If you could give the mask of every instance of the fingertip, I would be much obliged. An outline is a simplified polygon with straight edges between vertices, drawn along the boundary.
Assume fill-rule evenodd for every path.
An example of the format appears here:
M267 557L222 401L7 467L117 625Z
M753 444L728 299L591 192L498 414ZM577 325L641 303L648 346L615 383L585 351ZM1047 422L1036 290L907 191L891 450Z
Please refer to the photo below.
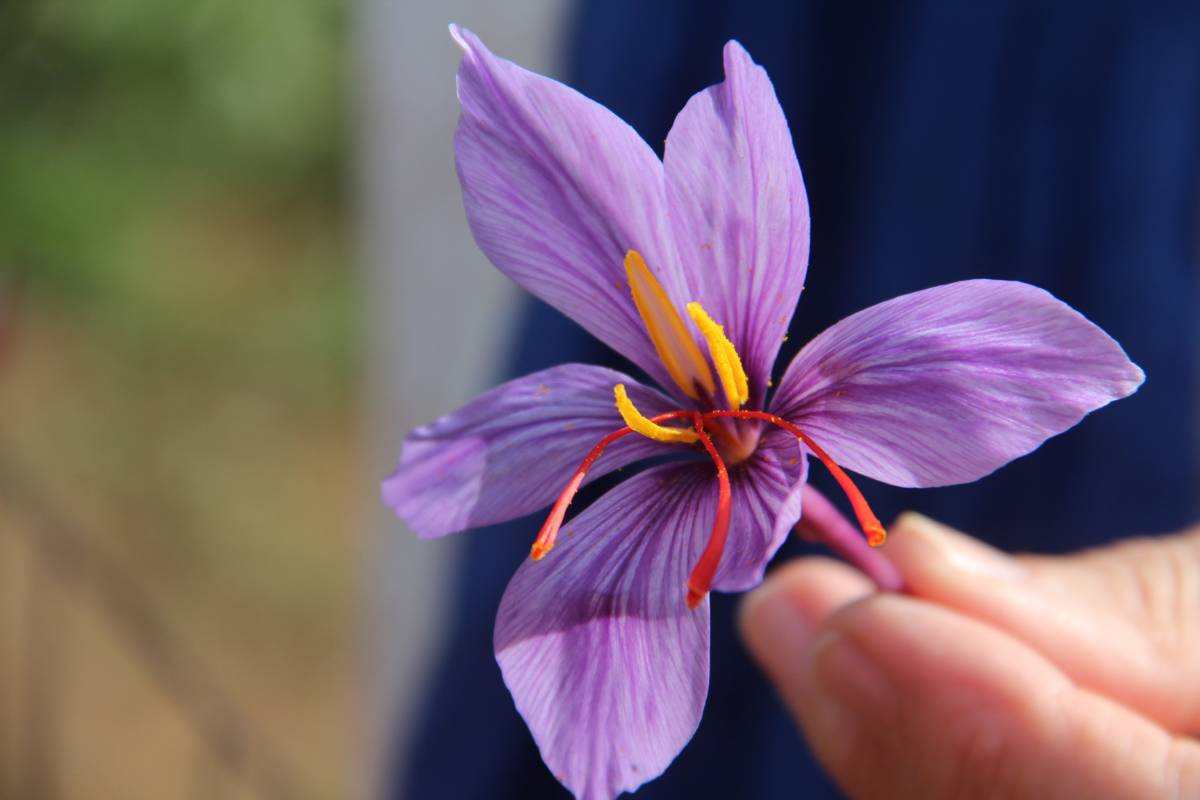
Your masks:
M873 593L874 585L859 572L837 561L820 557L795 560L773 571L762 585L744 598L739 611L739 625L742 637L751 655L767 675L786 704L800 721L803 708L814 695L811 676L814 642L819 642L824 635L819 632L827 619L839 609Z
M749 643L752 636L763 637L775 623L786 622L812 630L837 609L873 592L875 586L861 573L836 560L820 557L795 559L775 569L769 574L763 584L743 597L738 616L740 630Z
M1026 576L1026 570L1018 561L1007 554L975 538L913 511L907 511L900 515L893 524L887 551L888 557L904 578L906 585L918 593L923 593L923 589L940 585L946 578L979 577L1005 581L1018 581Z

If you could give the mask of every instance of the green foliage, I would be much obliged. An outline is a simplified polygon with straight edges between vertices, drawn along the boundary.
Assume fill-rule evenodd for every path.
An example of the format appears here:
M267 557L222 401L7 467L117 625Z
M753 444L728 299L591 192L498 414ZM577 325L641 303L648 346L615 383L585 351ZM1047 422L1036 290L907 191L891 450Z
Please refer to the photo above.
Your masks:
M282 349L274 364L348 359L352 351L343 210L346 28L343 0L192 0L182 3L142 0L7 0L0 7L0 275L0 293L15 275L32 293L73 311L135 358L229 352L242 332L220 323L246 305L245 318L264 321L263 341L296 337L311 346L304 356Z
M17 0L0 11L0 226L2 258L55 280L79 279L93 288L114 268L110 262L127 225L138 225L146 210L192 205L198 197L325 203L341 189L344 28L341 3L336 0L203 0L166 4L159 0Z

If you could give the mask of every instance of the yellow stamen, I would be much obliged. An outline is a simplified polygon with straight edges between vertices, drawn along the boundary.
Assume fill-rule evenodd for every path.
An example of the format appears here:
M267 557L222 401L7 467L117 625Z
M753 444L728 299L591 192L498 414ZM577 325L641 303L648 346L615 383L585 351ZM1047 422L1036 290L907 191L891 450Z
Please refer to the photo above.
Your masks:
M627 426L635 432L653 440L668 443L690 443L698 440L698 436L693 430L661 426L642 415L629 399L623 384L618 384L613 387L617 407Z
M704 310L697 301L687 304L687 311L707 341L714 366L720 378L725 395L731 409L735 411L749 399L748 380L739 356L733 344L725 334L723 327L715 322Z
M648 268L638 251L630 250L626 255L624 264L634 302L661 359L671 377L690 398L699 399L696 383L711 395L715 390L715 382L701 351L665 292Z

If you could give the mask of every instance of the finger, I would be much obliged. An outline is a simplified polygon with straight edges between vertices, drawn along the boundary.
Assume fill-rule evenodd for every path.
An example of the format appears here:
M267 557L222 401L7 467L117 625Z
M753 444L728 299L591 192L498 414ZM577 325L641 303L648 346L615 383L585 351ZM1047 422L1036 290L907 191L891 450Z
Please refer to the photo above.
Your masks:
M1186 797L1200 794L1200 747L1177 739L1134 712L1075 686L1054 665L1018 641L989 626L927 602L894 595L872 595L820 621L805 612L828 610L810 598L827 594L801 583L799 572L781 574L785 581L747 604L742 618L746 641L804 731L819 760L850 795L863 798L930 797Z
M1200 733L1200 577L1200 534L1135 540L1069 557L1013 557L916 514L906 514L896 521L886 553L903 575L908 591L991 623L1028 643L1062 669L1073 681L1123 703L1178 733Z
M838 561L821 557L810 557L793 560L773 570L761 586L744 597L740 609L741 629L748 641L769 630L785 633L792 639L780 648L785 652L802 652L807 648L808 640L818 624L837 610L872 593L875 587L872 581L860 572ZM757 624L763 614L781 614L789 621L796 624L768 626ZM749 641L752 648L758 643L765 647L770 643ZM751 618L756 624L747 624Z

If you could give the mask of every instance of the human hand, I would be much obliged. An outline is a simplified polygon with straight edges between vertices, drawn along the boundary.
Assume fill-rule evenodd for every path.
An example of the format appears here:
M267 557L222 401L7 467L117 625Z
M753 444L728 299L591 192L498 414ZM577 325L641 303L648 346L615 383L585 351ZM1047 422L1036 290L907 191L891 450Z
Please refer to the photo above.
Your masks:
M1133 540L1067 557L1010 556L923 517L907 513L896 522L887 553L903 575L910 595L880 594L856 571L826 558L802 558L775 571L743 604L741 621L744 640L804 732L817 758L845 791L859 798L1026 797L1200 797L1200 743L1193 737L1200 733L1200 528L1178 536Z

